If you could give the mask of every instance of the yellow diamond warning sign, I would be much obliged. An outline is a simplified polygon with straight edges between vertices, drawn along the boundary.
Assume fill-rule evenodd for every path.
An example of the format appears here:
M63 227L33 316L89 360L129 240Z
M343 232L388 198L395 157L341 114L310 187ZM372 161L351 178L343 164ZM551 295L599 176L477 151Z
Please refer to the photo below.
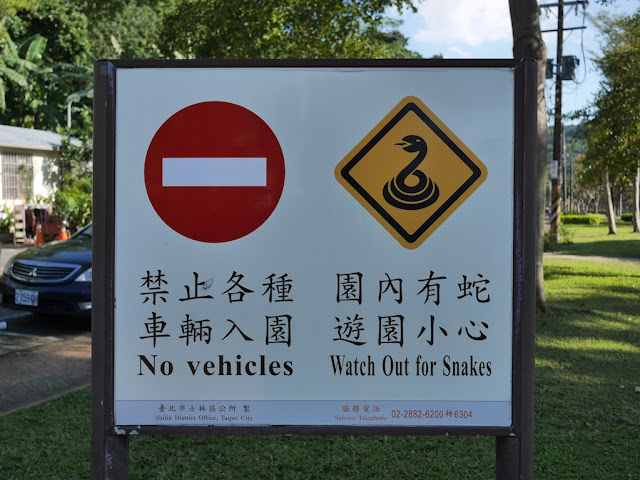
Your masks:
M421 245L487 178L487 167L449 129L429 108L416 97L405 97L337 166L335 172L337 180L406 248L413 249Z

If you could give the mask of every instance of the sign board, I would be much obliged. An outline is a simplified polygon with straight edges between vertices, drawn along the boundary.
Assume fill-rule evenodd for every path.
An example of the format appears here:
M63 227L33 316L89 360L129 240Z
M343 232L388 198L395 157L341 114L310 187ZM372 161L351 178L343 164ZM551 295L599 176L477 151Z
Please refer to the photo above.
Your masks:
M416 97L407 97L400 102L357 146L336 168L336 177L389 232L406 248L417 248L487 177L485 165Z
M553 160L551 164L551 177L553 180L557 180L558 179L559 161L557 160Z
M285 164L281 148L276 137L267 124L251 111L236 104L220 101L209 101L190 105L171 115L156 132L147 150L144 167L144 179L148 200L166 225L181 235L196 241L218 243L233 241L254 231L270 216L279 201L284 184ZM218 205L218 208L193 208L194 205Z
M521 63L514 61L472 62L123 62L100 63L96 69L107 90L104 122L105 164L96 202L96 233L104 233L104 252L97 252L94 315L104 316L107 408L117 431L213 432L390 431L404 428L473 433L509 433L517 422L522 281L522 166L519 151Z

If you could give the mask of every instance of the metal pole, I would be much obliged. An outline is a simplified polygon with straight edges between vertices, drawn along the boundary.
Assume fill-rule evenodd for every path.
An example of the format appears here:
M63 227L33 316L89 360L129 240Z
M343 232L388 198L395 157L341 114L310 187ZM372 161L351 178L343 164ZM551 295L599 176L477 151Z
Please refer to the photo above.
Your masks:
M128 466L128 436L116 434L114 429L113 368L113 272L114 258L115 160L115 145L113 133L115 129L115 69L109 61L104 60L95 63L94 78L96 93L94 100L94 184L93 207L94 214L93 263L94 278L92 297L92 411L91 446L91 480L125 480L129 479Z
M563 206L562 211L568 211L569 209L568 205L567 186L567 164L566 141L566 132L564 126L562 128L562 154L561 158L562 168L562 190Z
M561 191L560 184L558 180L558 173L562 151L562 79L563 33L564 2L561 0L558 3L558 25L557 40L556 71L555 96L554 128L553 145L553 154L552 158L554 163L552 171L552 197L551 220L551 233L555 240L559 240L559 230L561 211Z
M495 480L512 480L522 478L521 465L521 458L520 439L514 436L508 437L500 436L496 438L496 460Z
M68 139L70 139L71 121L71 109L73 101L74 100L69 100L68 104L67 105L67 133Z
M569 162L569 211L573 213L574 203L573 180L573 156L571 155L570 154L568 158Z
M513 330L514 346L512 354L513 367L515 372L512 388L512 431L510 436L496 436L495 480L532 480L534 457L534 409L535 363L536 245L537 176L536 172L537 142L537 64L533 61L524 61L516 75L516 130L514 183L515 187L514 206L516 211L514 215L514 288L513 292L514 318L520 320L520 324Z
M521 181L523 185L521 229L523 229L522 254L522 285L518 305L522 319L520 336L520 379L519 418L520 434L517 438L520 456L520 478L524 480L533 480L534 454L534 416L535 364L535 334L536 288L535 284L536 266L536 243L534 232L536 232L536 194L537 190L536 159L536 152L537 74L531 73L529 82L525 80L524 102L526 119L525 124L524 166ZM536 67L530 63L527 67L536 72Z

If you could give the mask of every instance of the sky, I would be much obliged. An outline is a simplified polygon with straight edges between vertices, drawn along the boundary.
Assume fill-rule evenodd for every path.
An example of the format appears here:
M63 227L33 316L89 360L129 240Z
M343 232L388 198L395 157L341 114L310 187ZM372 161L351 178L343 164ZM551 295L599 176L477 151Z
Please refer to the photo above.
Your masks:
M418 12L404 12L400 15L395 11L390 11L389 16L403 20L399 30L409 39L408 48L428 58L440 53L445 58L512 58L512 34L508 4L508 0L416 0ZM602 11L612 14L629 14L640 9L640 0L616 0L607 7L591 0L585 9L580 6L565 6L564 27L587 26L584 30L565 31L562 55L578 56L580 64L576 71L576 81L563 81L563 113L569 113L587 107L599 89L600 76L593 59L601 54L601 43L599 33L588 18ZM557 29L557 7L541 9L541 30ZM549 58L556 59L557 32L543 33ZM547 106L554 105L554 80L547 80ZM541 0L538 4L557 3L557 0Z

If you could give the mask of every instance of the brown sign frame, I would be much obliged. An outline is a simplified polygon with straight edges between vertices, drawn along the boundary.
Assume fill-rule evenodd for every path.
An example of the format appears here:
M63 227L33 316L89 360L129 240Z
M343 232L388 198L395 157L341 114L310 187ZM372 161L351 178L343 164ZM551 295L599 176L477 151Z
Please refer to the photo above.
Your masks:
M528 452L532 452L535 319L536 157L537 67L533 60L412 60L103 60L96 63L94 73L94 199L92 349L92 478L128 478L128 439L131 434L163 434L252 435L271 434L317 435L334 434L363 435L484 435L496 437L496 478L518 478ZM119 69L154 68L253 68L258 67L281 68L464 68L468 69L509 68L514 70L514 118L513 253L512 418L511 427L315 426L116 426L114 418L114 275L115 253L115 149L117 81L116 74Z

